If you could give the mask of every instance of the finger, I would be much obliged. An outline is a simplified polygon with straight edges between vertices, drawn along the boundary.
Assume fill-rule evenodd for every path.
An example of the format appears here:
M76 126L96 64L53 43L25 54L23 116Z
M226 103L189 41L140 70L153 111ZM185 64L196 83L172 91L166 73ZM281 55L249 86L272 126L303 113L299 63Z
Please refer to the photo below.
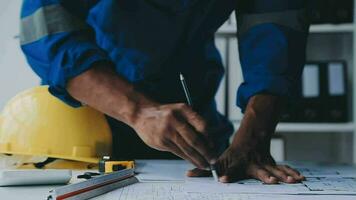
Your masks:
M287 183L295 183L297 182L295 178L294 178L288 174L283 170L280 170L277 166L267 165L269 166L264 166L265 170L266 169L277 178L279 179L279 181Z
M196 131L203 134L207 136L207 125L205 121L199 114L192 110L193 109L185 104L182 105L178 105L180 106L180 110L184 116L184 118L188 120L190 124L194 127Z
M278 167L279 169L284 171L285 172L289 175L293 177L295 180L300 181L304 181L305 179L306 178L302 175L296 170L292 168L287 165L279 165Z
M188 156L183 152L180 149L177 145L172 142L170 142L170 147L169 147L171 152L176 155L185 160L186 160L196 166L199 164L197 163Z
M269 172L263 168L256 165L253 165L249 167L248 171L248 175L249 175L254 178L260 180L265 183L268 184L276 184L278 183L278 179L275 177Z
M226 183L235 182L239 180L246 179L247 177L246 170L246 166L243 164L237 164L232 167L227 167L227 163L223 163L223 165L220 160L218 166L217 164L218 174L221 174L220 178L219 176L219 181L223 183ZM224 167L221 166L224 165Z
M194 131L188 124L184 123L178 123L176 127L179 134L191 148L198 152L204 159L210 163L216 162L215 161L215 157L213 154L212 149L210 149L208 144L204 138L203 137L199 137L199 134Z
M233 156L229 153L231 152L229 147L219 158L215 164L214 165L215 168L219 176L226 175L227 170L230 168L230 162L234 156ZM240 166L238 167L236 167L238 171L243 171Z
M236 182L236 181L245 179L247 177L245 173L245 171L240 170L233 168L235 169L229 169L228 172L224 173L225 174L219 177L219 182L225 183L229 183Z
M193 129L193 130L197 132L199 136L203 136L205 139L208 145L212 148L214 147L214 143L212 142L210 137L208 127L207 129L207 124L205 120L199 114L192 110L193 109L185 104L181 105L179 106L181 106L180 109L182 115L182 121L191 125Z
M229 183L234 182L232 178L230 176L224 175L220 177L219 178L219 182L224 183Z
M196 169L188 170L186 175L189 177L208 177L212 176L211 171L199 169L200 168L194 168Z
M180 150L192 160L198 168L205 169L209 167L209 165L205 158L197 151L190 145L177 133L175 137L174 142L180 149Z

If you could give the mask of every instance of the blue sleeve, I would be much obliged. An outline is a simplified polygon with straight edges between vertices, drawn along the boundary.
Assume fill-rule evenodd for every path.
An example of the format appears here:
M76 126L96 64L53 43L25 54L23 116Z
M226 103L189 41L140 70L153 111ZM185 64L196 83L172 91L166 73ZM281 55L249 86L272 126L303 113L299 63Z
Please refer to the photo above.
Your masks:
M300 79L305 61L305 52L309 26L308 19L308 12L304 0L273 0L269 1L261 0L250 0L243 4L237 11L239 47L239 51L244 81L240 86L237 93L237 104L244 112L250 98L255 95L263 93L286 97L290 100L295 96L298 80Z
M72 106L76 107L82 104L69 95L66 89L66 84L69 79L82 73L91 67L94 62L110 62L110 59L102 49L96 45L93 31L86 23L86 17L94 1L84 0L73 1L63 0L24 0L21 13L21 31L20 35L21 47L31 67L41 78L42 82L49 85L49 91L55 96Z

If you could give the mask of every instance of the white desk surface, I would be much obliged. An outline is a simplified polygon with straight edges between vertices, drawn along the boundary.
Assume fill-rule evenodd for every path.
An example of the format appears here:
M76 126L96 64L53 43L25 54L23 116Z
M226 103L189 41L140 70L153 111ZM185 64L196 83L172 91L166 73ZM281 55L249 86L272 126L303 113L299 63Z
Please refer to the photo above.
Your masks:
M50 190L56 187L61 187L59 186L22 186L18 187L0 187L0 200L32 200L47 199ZM255 195L251 194L246 198L238 198L238 200L243 200L247 199L251 200L270 199L274 199L278 200L283 199L290 199L295 200L293 199L314 200L335 200L356 200L356 196L351 196L329 195L331 196L325 195L274 195L274 198L265 198L268 197L273 197L273 195ZM346 173L350 174L354 174L356 178L356 167L346 166L334 166L332 168L345 169ZM111 194L107 194L94 198L96 200L120 200L119 198ZM70 182L74 182L78 181L75 176L83 173L80 171L74 171L73 174L73 180ZM143 163L146 161L141 161L139 162ZM304 165L299 164L300 167Z

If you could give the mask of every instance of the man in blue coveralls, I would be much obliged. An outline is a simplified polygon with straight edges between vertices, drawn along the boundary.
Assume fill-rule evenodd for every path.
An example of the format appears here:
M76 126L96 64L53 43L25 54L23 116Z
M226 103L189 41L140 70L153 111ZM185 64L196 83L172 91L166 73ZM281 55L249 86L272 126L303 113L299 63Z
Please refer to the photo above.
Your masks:
M114 155L121 158L173 158L178 156L194 164L197 168L187 172L187 176L206 176L210 173L204 170L211 164L215 164L221 182L231 182L246 178L255 178L269 184L281 182L292 183L301 181L304 177L290 167L276 164L270 153L270 141L282 110L292 98L305 61L305 50L309 27L306 0L51 0L24 0L21 16L21 47L31 67L42 79L44 84L48 84L51 93L71 106L76 107L86 104L106 114L113 132ZM224 71L220 56L214 44L214 34L235 9L237 12L239 48L244 80L237 93L237 104L244 113L244 118L231 144L227 142L233 131L232 125L227 119L217 112L214 97ZM194 109L181 102L186 102L179 78L180 71L185 76L195 105Z

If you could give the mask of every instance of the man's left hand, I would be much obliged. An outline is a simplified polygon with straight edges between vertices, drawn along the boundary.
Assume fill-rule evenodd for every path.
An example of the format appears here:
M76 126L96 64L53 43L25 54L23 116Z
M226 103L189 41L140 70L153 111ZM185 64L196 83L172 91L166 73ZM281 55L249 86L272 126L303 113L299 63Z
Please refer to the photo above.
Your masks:
M270 153L270 144L271 138L279 119L280 113L284 104L284 100L279 97L268 95L256 95L250 99L249 104L247 105L244 117L230 147L220 156L215 165L219 178L219 182L227 183L249 178L255 178L267 184L275 184L279 182L292 183L296 183L306 179L299 172L286 165L277 165ZM188 171L187 176L193 177L206 176L211 175L210 171L206 171L198 169Z
M305 179L299 172L293 169L287 165L277 165L274 160L270 154L262 154L257 152L247 151L236 149L229 147L223 154L219 159L216 164L216 168L218 172L219 176L219 181L223 183L227 183L234 182L245 179L252 178L257 179L267 184L276 184L280 182L289 183L297 183ZM188 171L187 176L192 177L198 177L211 176L210 171L203 170L199 169L195 169Z

